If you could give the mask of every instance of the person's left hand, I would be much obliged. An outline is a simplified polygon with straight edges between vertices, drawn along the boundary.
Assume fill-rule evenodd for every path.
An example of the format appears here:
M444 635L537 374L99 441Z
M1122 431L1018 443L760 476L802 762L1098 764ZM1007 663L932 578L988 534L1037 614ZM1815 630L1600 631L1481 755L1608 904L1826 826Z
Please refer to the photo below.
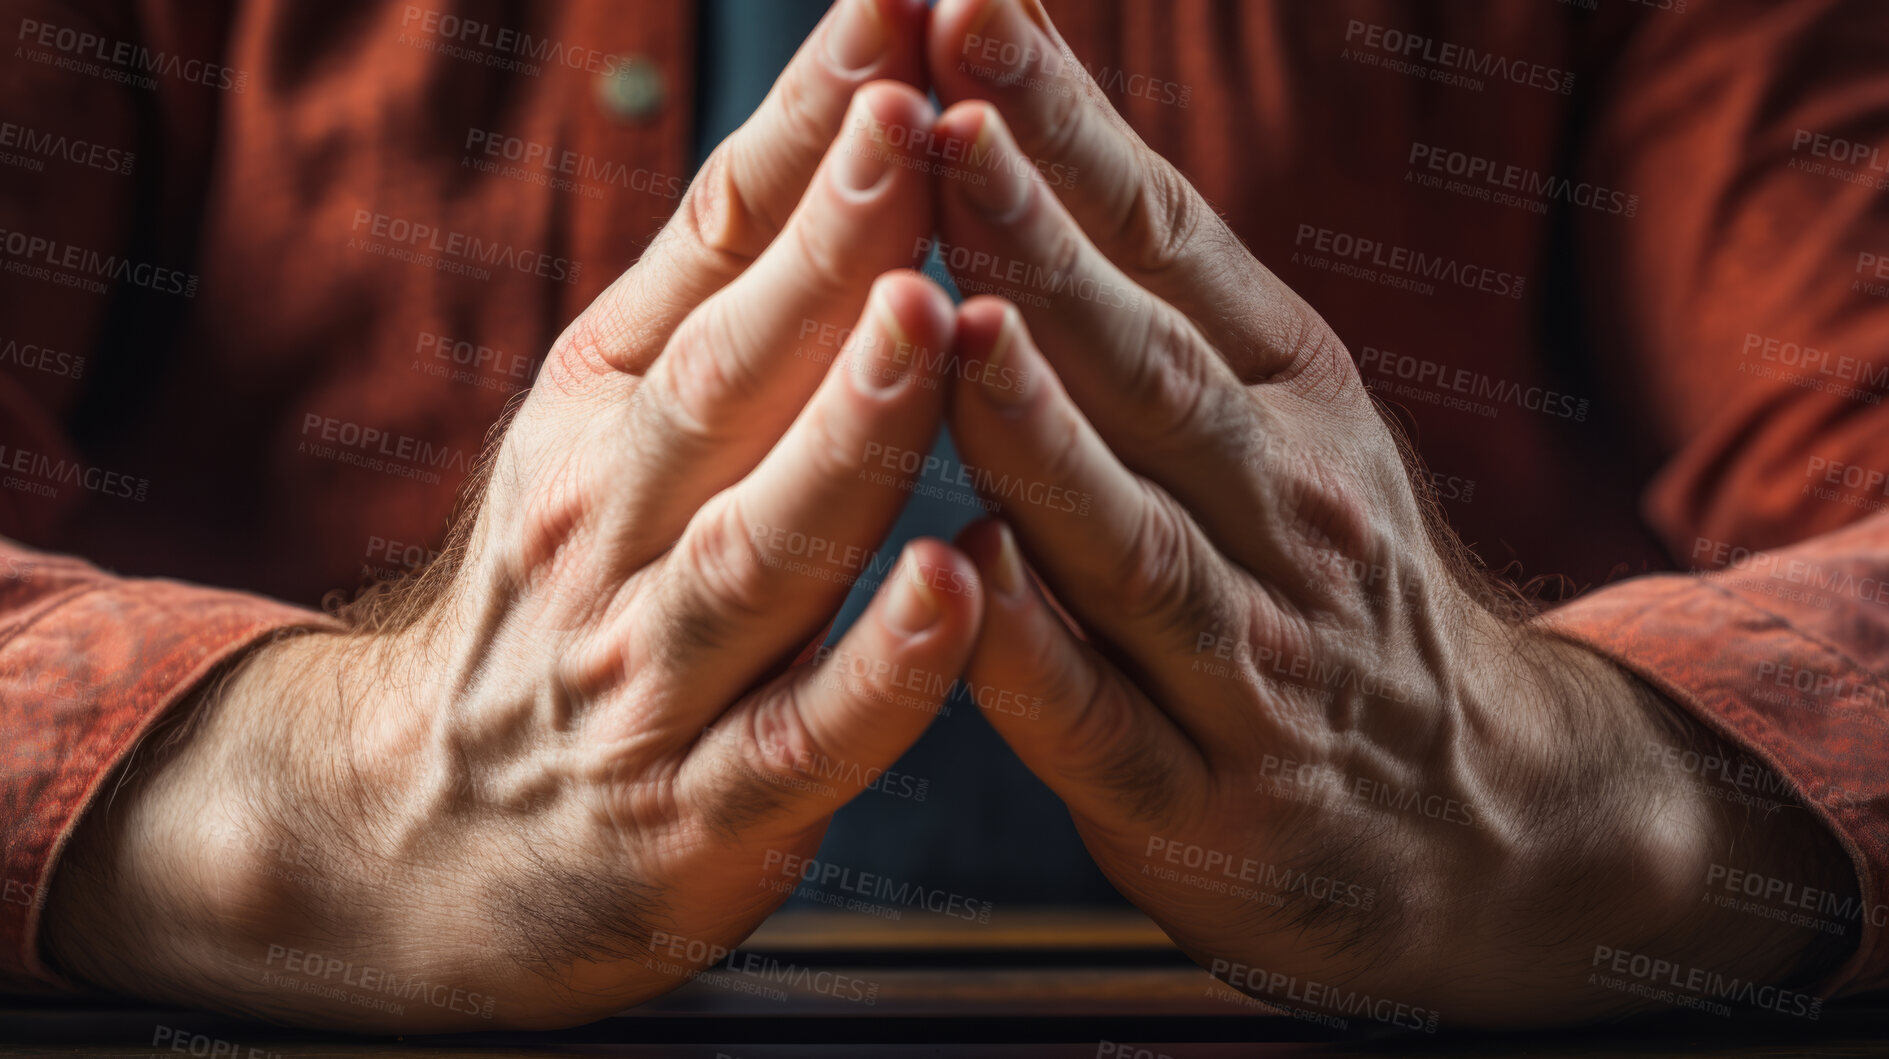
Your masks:
M985 521L962 537L989 590L971 686L1044 703L1040 718L993 708L988 716L1026 764L1066 801L1092 855L1117 886L1215 974L1264 1001L1411 1026L1564 1022L1641 1009L1652 1002L1589 984L1597 952L1629 952L1770 982L1800 968L1814 933L1699 903L1709 864L1790 864L1785 876L1846 886L1847 864L1829 836L1794 809L1760 822L1648 760L1648 744L1708 744L1711 737L1644 684L1598 655L1548 635L1502 601L1414 489L1406 460L1334 331L1241 246L1182 175L1134 136L1071 57L1038 5L1011 0L943 0L934 11L929 48L935 90L952 107L935 127L961 168L940 180L940 229L961 288L1006 293L961 308L952 427L971 482L1000 504L1011 528ZM1083 630L1079 636L1032 586L1027 563Z

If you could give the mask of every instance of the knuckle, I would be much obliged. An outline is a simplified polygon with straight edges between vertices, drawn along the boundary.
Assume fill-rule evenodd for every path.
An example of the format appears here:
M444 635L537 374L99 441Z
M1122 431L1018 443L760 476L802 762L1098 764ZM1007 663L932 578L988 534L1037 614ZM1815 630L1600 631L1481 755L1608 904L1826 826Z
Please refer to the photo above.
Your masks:
M1188 321L1171 309L1163 307L1148 313L1140 341L1128 347L1135 351L1123 387L1124 396L1138 411L1135 421L1140 441L1150 449L1165 453L1196 448L1214 434L1208 421L1214 390L1207 354Z
M1115 580L1121 586L1119 596L1124 615L1132 621L1164 627L1179 627L1192 608L1191 599L1195 577L1191 538L1176 504L1167 495L1143 482L1138 518L1121 554Z
M830 90L812 77L797 75L791 70L775 83L775 105L771 111L765 109L744 138L743 144L763 151L776 151L789 158L800 156L816 158L834 138L833 103Z
M1183 175L1153 150L1143 147L1137 150L1139 162L1135 169L1139 177L1126 200L1110 240L1140 272L1154 274L1165 272L1182 260L1210 212Z
M1274 384L1292 383L1292 389L1304 396L1333 395L1355 385L1359 392L1363 390L1362 382L1347 350L1323 318L1304 300L1287 291L1283 326L1274 344L1276 370L1265 374L1262 381Z
M892 689L888 682L893 666L881 659L842 648L833 651L825 661L814 683L828 695L848 704L864 704L884 701L891 697Z
M758 345L727 297L716 297L690 318L676 338L670 386L678 414L695 419L706 433L716 433L765 394L767 385L755 366Z
M1051 234L1042 254L1042 259L1050 277L1060 280L1078 279L1078 271L1084 263L1085 249L1081 233L1072 225L1059 223L1051 226ZM1076 285L1071 284L1069 289L1074 290Z
M1047 92L1048 104L1041 112L1041 122L1032 126L1027 133L1027 153L1040 158L1060 159L1069 156L1079 137L1086 134L1086 123L1093 118L1091 108L1097 104L1086 90Z
M807 723L803 697L805 690L797 680L781 679L757 704L750 716L749 737L742 745L747 767L759 776L770 778L791 776L803 769L804 764L818 759L820 747Z
M853 225L838 221L815 221L803 214L806 223L795 223L790 229L791 245L798 257L797 281L805 292L818 302L841 301L858 283L856 275L863 260L855 256L863 244L851 239L857 230Z
M546 381L559 392L568 396L578 396L591 392L597 381L613 374L635 374L638 366L631 355L629 336L613 297L623 282L621 277L570 323L553 343L542 370Z
M781 78L763 108L726 140L711 156L723 155L717 187L724 202L725 218L740 225L727 230L750 233L757 225L766 232L779 232L788 218L780 210L792 211L795 195L784 204L768 193L771 184L802 168L797 158L816 158L831 136L820 100L815 99L804 79L790 75Z
M629 436L634 454L643 465L659 466L709 450L717 441L716 433L709 423L695 413L679 394L676 377L671 371L656 372L641 383L632 398Z
M1087 455L1086 438L1082 422L1070 407L1062 405L1044 428L1048 435L1045 444L1046 458L1042 465L1043 473L1047 482L1077 489L1086 469Z
M722 254L731 264L743 264L753 256L753 249L745 245L745 234L753 229L751 209L735 176L735 167L730 158L737 146L733 137L719 145L711 152L689 190L685 209L679 210L674 219L658 236L659 244L685 237L689 244Z
M704 508L685 533L680 553L685 602L679 608L678 620L693 641L717 646L733 631L766 620L774 585L773 571L757 548L752 529L740 514L740 506L732 494L723 494L723 499Z
M1175 796L1172 779L1176 765L1161 753L1156 742L1145 737L1145 719L1117 680L1099 677L1075 707L1065 737L1061 760L1091 763L1088 774L1076 778L1114 791L1130 821L1142 824L1157 824L1172 818Z
M853 418L817 403L808 410L804 425L807 433L803 451L806 468L811 478L819 482L845 483L854 480L859 473L861 446L853 443L845 426L859 426Z

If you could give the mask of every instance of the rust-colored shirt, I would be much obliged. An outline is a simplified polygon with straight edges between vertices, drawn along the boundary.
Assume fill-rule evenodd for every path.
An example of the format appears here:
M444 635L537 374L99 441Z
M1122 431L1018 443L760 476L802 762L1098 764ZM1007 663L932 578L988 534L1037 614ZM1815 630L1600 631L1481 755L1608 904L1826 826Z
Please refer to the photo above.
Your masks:
M1889 386L1889 8L1869 0L1487 0L1437 5L1387 0L1051 0L1068 40L1147 142L1177 162L1257 254L1326 316L1416 442L1451 521L1491 564L1519 579L1565 577L1552 625L1620 661L1742 746L1759 769L1670 760L1741 799L1800 798L1838 834L1856 862L1864 907L1843 924L1858 948L1829 991L1875 988L1889 975L1881 911L1889 904L1889 421L1880 403ZM0 531L20 544L0 547L0 876L0 985L51 983L35 949L39 904L65 835L141 732L211 669L276 627L308 621L323 594L426 561L486 430L564 325L626 266L675 205L691 161L694 10L686 0L580 0L554 5L402 0L334 8L275 0L20 0L0 60Z

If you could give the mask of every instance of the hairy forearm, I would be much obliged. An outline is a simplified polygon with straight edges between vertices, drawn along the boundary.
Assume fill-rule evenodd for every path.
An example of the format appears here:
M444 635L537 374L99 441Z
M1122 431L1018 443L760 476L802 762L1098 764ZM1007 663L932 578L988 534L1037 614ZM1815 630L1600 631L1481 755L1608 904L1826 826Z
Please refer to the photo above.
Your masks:
M1532 893L1516 907L1519 920L1532 908L1561 907L1563 915L1544 915L1540 925L1557 924L1559 935L1518 920L1516 953L1553 956L1536 964L1577 987L1568 992L1598 1015L1668 1006L1638 997L1640 987L1709 1000L1714 983L1751 982L1787 989L1773 1009L1800 1015L1815 997L1795 995L1831 972L1854 950L1861 923L1839 924L1840 932L1795 922L1781 910L1734 894L1723 883L1747 875L1784 881L1796 892L1828 893L1837 908L1856 908L1857 880L1848 857L1824 824L1800 804L1759 803L1677 764L1692 760L1740 761L1741 752L1654 688L1587 649L1563 643L1552 648L1552 672L1577 695L1565 698L1565 732L1574 745L1561 790L1543 790L1544 807L1533 830Z
M42 949L51 965L71 978L107 990L190 1001L227 968L230 954L246 947L237 938L278 918L280 901L246 855L266 798L277 783L257 772L271 759L255 753L258 746L280 745L291 738L288 724L299 706L282 687L262 691L287 641L273 640L252 649L181 702L128 757L75 828L53 880L44 920Z

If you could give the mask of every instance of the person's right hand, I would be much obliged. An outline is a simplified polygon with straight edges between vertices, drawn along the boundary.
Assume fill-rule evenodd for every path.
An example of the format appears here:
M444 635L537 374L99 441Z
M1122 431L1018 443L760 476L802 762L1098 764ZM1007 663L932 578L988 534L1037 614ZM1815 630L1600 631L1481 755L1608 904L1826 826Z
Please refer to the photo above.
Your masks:
M597 1018L668 990L746 936L785 897L763 865L815 852L829 817L860 785L806 782L795 768L809 759L849 763L841 775L874 775L917 739L942 697L910 691L914 672L955 677L975 640L982 602L970 562L938 541L914 543L836 652L815 665L786 665L828 621L907 496L911 482L861 472L868 445L925 452L942 416L935 359L912 351L949 349L955 315L943 292L905 266L933 221L928 177L874 128L929 129L934 110L913 88L867 77L918 78L925 6L912 0L846 0L798 55L757 116L718 151L649 252L564 333L496 453L476 516L424 578L350 633L313 632L258 649L167 749L148 758L80 828L47 911L47 951L54 964L83 981L152 998L311 1024L385 1030L558 1026ZM859 323L845 351L806 339Z

